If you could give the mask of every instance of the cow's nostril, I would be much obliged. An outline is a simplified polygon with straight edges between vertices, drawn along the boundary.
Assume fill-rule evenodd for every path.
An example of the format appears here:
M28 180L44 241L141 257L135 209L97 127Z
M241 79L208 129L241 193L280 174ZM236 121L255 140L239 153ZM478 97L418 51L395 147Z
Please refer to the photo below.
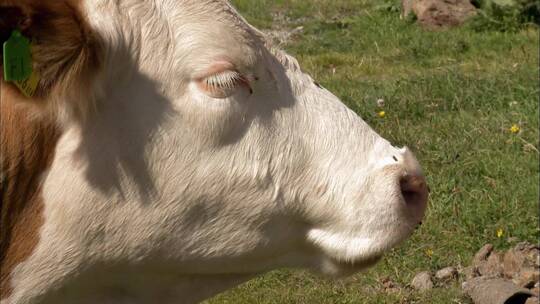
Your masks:
M428 188L424 177L420 175L410 175L408 174L401 177L400 182L400 186L401 192L405 201L407 205L413 206L417 206L423 209L426 205L428 194Z

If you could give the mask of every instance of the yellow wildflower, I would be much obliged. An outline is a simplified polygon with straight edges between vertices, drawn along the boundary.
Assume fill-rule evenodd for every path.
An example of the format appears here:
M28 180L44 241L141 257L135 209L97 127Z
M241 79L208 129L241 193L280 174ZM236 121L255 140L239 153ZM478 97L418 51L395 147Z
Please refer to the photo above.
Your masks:
M428 257L432 257L434 252L433 251L432 249L428 248L425 252Z
M511 133L518 133L520 130L519 126L515 124L514 124L509 128L511 129L509 129Z
M504 232L502 228L499 228L496 232L497 237L500 238L503 236Z
M379 113L378 111L378 115L380 118L384 118L386 114L385 111L380 111Z

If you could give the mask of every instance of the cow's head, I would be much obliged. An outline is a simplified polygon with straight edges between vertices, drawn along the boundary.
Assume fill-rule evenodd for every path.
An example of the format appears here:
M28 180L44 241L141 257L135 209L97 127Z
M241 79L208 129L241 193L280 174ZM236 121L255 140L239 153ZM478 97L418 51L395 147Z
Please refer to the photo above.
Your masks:
M119 248L138 248L136 259L159 256L182 262L185 272L255 273L282 266L306 267L332 275L347 274L374 263L388 250L408 237L423 217L427 199L427 188L420 167L408 148L397 148L381 137L336 97L303 73L295 59L269 45L260 32L249 25L227 4L221 1L126 1L93 0L80 2L60 1L52 5L62 7L62 14L79 13L70 19L69 31L54 35L49 29L65 29L65 24L49 24L51 19L39 19L41 28L33 31L31 22L18 24L37 42L36 67L42 70L42 86L37 90L38 103L47 104L63 126L64 134L57 149L57 157L45 184L45 199L75 200L66 203L64 225L71 221L87 228L84 235L92 235L94 221L111 217L107 232L123 234L123 238L101 237L99 248L109 248L108 254ZM46 59L59 62L52 65L38 65ZM19 14L36 9L28 4ZM137 238L130 239L129 233L137 233ZM54 53L63 57L43 57ZM80 218L72 214L82 209Z

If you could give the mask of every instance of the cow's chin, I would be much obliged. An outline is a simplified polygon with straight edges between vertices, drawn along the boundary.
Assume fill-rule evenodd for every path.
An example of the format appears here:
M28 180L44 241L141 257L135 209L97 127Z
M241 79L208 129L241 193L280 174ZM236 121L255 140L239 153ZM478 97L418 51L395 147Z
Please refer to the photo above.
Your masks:
M345 261L339 260L329 256L323 256L316 266L314 270L322 275L327 276L334 278L341 278L350 276L356 273L366 269L376 264L382 257L382 255L377 256L366 257L353 261Z
M340 233L330 232L320 229L312 229L308 235L308 239L321 251L323 255L316 265L316 271L332 277L342 277L351 275L357 272L372 266L379 261L386 252L400 243L410 235L410 231L402 231L402 233L388 234L377 237L375 232L372 237L364 237L352 236Z

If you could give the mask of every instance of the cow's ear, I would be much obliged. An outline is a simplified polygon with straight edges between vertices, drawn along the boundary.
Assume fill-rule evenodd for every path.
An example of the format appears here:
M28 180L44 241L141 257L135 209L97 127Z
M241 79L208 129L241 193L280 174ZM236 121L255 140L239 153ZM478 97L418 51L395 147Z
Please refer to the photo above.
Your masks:
M30 41L32 71L36 73L37 81L36 87L30 99L37 99L41 101L53 99L80 99L78 98L64 98L74 94L88 94L87 90L91 85L95 74L101 61L100 50L100 44L97 37L88 25L79 5L79 1L65 0L36 1L28 0L9 0L0 2L0 37L2 44L10 38L15 30L19 32ZM85 111L81 108L77 110L80 105L68 105L74 111ZM13 88L15 84L2 78L3 83Z

